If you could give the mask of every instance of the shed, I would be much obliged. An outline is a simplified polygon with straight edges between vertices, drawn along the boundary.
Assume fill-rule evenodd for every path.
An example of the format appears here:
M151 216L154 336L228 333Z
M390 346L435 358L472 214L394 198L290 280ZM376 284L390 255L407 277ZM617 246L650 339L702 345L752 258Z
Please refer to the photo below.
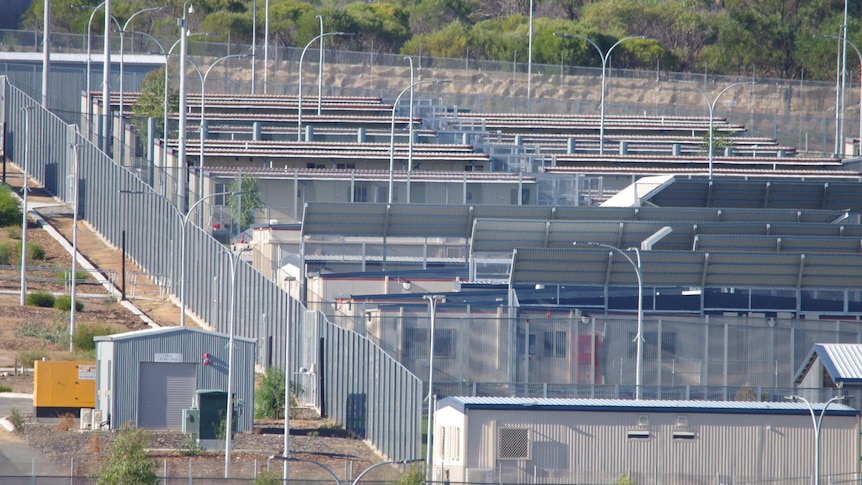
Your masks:
M229 339L227 335L183 327L169 327L96 337L97 372L96 381L96 408L111 429L119 429L129 421L139 428L181 430L183 422L182 410L192 407L198 390L227 390ZM251 339L235 337L233 372L236 419L236 430L240 432L252 430L253 424L256 342Z
M803 388L825 388L862 389L862 344L814 344L794 377L794 385Z
M434 458L432 462L434 480L476 483L613 483L622 475L630 473L636 483L660 483L670 485L691 485L700 483L759 483L767 479L779 482L813 475L814 442L811 416L808 405L791 402L663 401L628 400L450 397L438 402L434 425ZM833 404L826 409L821 428L821 477L859 472L859 411L842 404ZM818 415L824 404L812 404Z

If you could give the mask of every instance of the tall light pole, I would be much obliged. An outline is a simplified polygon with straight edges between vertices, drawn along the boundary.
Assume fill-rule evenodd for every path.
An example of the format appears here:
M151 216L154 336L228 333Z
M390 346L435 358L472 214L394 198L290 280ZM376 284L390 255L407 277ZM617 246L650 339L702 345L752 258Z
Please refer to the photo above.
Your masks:
M427 438L426 447L426 481L431 481L432 461L432 451L433 445L432 440L433 422L433 371L434 349L434 339L436 315L436 306L438 302L445 303L445 295L423 295L423 299L428 300L430 319L429 365L428 396Z
M232 443L233 419L233 373L234 351L234 340L236 317L236 279L238 261L242 252L250 249L250 247L245 247L233 253L229 250L225 250L228 254L231 265L231 288L229 318L229 336L227 398L226 413L225 444L224 478L230 478L230 459Z
M533 22L533 18L534 4L533 0L530 0L529 5L529 15L528 38L528 58L527 93L527 112L531 114L531 88L532 66Z
M319 20L319 29L321 36L319 53L318 74L318 90L317 111L317 115L320 116L322 112L322 97L323 75L324 70L323 68L325 61L325 39L322 35L324 33L323 28L324 28L322 15L318 15L314 16Z
M173 204L168 204L179 221L181 228L181 239L180 264L181 268L180 283L181 287L180 296L181 315L180 318L180 326L184 328L186 320L186 277L185 273L186 267L186 237L188 221L195 208L209 198L220 196L232 196L241 194L241 192L220 192L207 195L198 199L189 209L185 214ZM120 194L157 195L155 192L135 191L127 191L121 190Z
M268 60L269 38L269 0L265 0L265 21L264 44L264 81L263 86L264 90L264 94L267 94L268 70Z
M408 175L406 195L406 201L409 205L411 201L410 184L410 173L412 172L413 160L413 155L414 135L413 128L414 110L413 89L412 87L414 82L414 66L412 57L408 56L404 57L409 61L410 69L410 82L409 111L408 133L409 137L408 146L408 168L407 166Z
M598 51L602 66L601 77L600 114L600 121L599 154L604 155L604 136L605 114L605 104L606 82L608 60L614 48L626 41L637 39L645 39L645 36L633 36L622 38L615 43L605 52L592 40L587 37L575 34L561 33L554 33L555 36L566 38L577 38L586 41Z
M820 411L819 416L815 416L815 412L811 403L803 397L796 395L785 396L786 399L798 400L804 402L807 406L811 415L814 432L815 443L814 450L814 462L813 485L820 485L820 442L821 426L823 418L829 406L833 403L844 399L846 396L837 396L828 400Z
M131 21L137 16L143 13L154 11L163 11L165 7L153 7L151 8L145 8L134 13L129 17L119 31L120 37L120 68L119 89L120 93L119 102L119 117L121 129L120 136L121 149L120 152L120 160L122 161L123 145L125 141L124 132L122 128L124 113L124 36Z
M20 291L20 306L25 306L26 302L27 286L26 276L27 258L27 232L28 195L29 191L28 184L28 179L31 136L29 111L35 107L34 104L20 108L24 112L25 126L24 153L22 190L22 219L21 268Z
M198 184L198 199L203 196L203 175L205 153L204 152L206 124L205 119L205 86L209 74L218 63L231 58L247 57L247 54L234 54L221 57L215 60L207 69L201 78L201 98L200 117L199 130L200 142ZM197 74L200 74L199 69Z
M862 154L862 94L860 94L860 103L859 134L860 152L857 153L857 156ZM862 53L858 47L851 41L845 37L843 40L852 47L856 52L860 62L860 66L862 66ZM813 37L820 38L830 38L835 39L842 40L840 36L826 35L816 35ZM862 73L860 73L860 93L862 93Z
M49 88L50 54L50 19L51 13L50 4L50 0L44 0L43 9L43 61L41 95L41 101L44 108L50 109L48 96Z
M111 0L105 0L105 8L104 40L103 53L104 57L103 62L103 112L102 143L101 147L104 153L111 157L110 148L111 124L110 78L111 33L110 28L112 19L111 10Z
M643 285L640 249L636 247L629 248L627 251L634 251L636 255L636 262L624 251L614 246L607 244L592 242L575 242L574 245L583 244L583 245L600 247L608 249L623 256L634 269L637 277L638 292L637 319L636 346L635 399L640 400L642 395L643 373L642 374L643 340Z
M77 247L77 229L78 217L79 195L79 155L78 150L81 145L80 143L72 143L70 146L74 152L73 174L71 178L73 197L73 216L72 239L71 293L70 320L70 331L69 350L73 352L74 346L73 342L76 325L76 315L77 311L76 304L77 270L77 258L78 254Z
M87 92L86 96L87 108L86 108L88 127L88 137L92 139L93 120L92 122L91 89L91 27L94 16L97 11L105 5L105 0L92 9L88 23L87 34L87 49L86 86Z
M285 394L284 443L284 449L283 480L287 482L289 475L290 441L290 415L290 390L291 330L291 326L293 322L293 308L292 283L297 279L289 274L285 279L288 283L288 318L285 333L285 383Z
M393 104L391 120L390 143L389 151L390 157L389 180L388 203L393 203L394 193L394 154L395 148L394 144L395 134L395 117L398 104L402 96L409 90L412 92L412 88L417 85L424 84L440 84L451 83L451 81L445 80L426 80L422 81L417 81L412 83L401 91L396 98Z
M711 183L713 179L714 143L714 118L715 106L722 95L732 88L741 85L752 85L754 82L739 82L731 84L719 92L711 101L709 97L703 90L693 83L687 82L679 81L680 84L684 84L690 86L698 91L703 96L709 110L709 124L708 147L708 178Z
M178 134L179 140L179 167L180 172L177 177L178 181L178 195L180 210L183 212L188 205L188 193L186 187L186 167L187 163L186 159L187 101L186 85L187 69L187 44L188 30L187 13L191 14L195 12L189 0L183 4L183 17L178 19L178 23L181 28L180 46L180 57L179 130Z
M298 120L297 125L298 126L297 141L302 141L302 65L305 54L307 50L316 40L325 38L327 36L338 36L351 35L344 32L326 32L328 33L323 33L316 36L309 41L303 49L299 60L298 73L298 92L297 103L298 101L297 116Z

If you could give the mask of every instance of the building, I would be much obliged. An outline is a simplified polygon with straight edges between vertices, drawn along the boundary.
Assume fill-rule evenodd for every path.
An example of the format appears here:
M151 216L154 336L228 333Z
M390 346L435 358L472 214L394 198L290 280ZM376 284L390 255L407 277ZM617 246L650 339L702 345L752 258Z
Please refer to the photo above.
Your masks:
M683 485L707 483L784 483L813 475L815 449L810 411L806 404L789 402L649 401L626 400L451 397L438 402L434 420L433 479L449 482L494 483L612 483L621 475L630 474L636 483L660 483L666 485ZM845 405L834 404L825 410L820 439L821 476L859 477L859 412ZM813 404L813 411L819 413L824 404Z
M207 390L226 391L229 373L229 336L221 334L202 331L186 327L171 327L95 337L97 358L96 367L96 408L107 422L110 429L118 429L127 423L133 423L136 428L182 430L182 410L192 408L198 391ZM234 338L235 346L233 372L237 432L250 431L253 425L254 403L254 366L256 355L256 341L248 338Z

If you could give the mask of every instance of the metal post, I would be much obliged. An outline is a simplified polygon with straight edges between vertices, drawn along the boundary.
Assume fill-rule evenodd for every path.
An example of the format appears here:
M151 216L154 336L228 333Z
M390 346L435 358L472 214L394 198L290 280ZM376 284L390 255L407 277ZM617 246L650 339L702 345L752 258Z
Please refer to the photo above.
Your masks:
M408 134L409 135L408 148L408 165L407 169L408 173L406 191L406 203L410 204L411 200L410 184L411 186L410 174L412 171L413 160L414 138L413 124L414 114L413 86L414 80L414 66L412 57L408 56L404 57L409 61L410 69L410 84L409 109Z
M432 439L433 425L433 371L434 349L434 336L436 316L436 306L438 301L445 304L445 296L441 295L424 295L422 298L428 300L430 317L429 366L428 401L427 433L426 450L426 481L431 480L432 462L432 453L433 443Z
M187 13L190 14L194 12L189 0L183 4L183 17L177 21L181 28L180 49L179 118L179 130L178 134L179 142L178 171L177 182L179 205L180 211L184 211L188 204L188 195L186 187L186 169L187 163L186 159L187 101L186 85L187 69L187 40L188 34Z
M803 397L798 395L785 396L786 399L792 399L804 402L808 408L811 416L814 430L815 445L814 446L814 472L812 481L813 485L820 485L820 448L819 450L821 426L823 418L827 410L832 403L843 400L846 396L837 396L828 400L820 411L819 416L815 416L815 412L811 403Z
M101 148L110 158L111 114L110 89L110 64L111 42L111 34L110 30L111 24L111 0L105 0L104 46L103 51L104 56L103 69L103 112L102 143Z

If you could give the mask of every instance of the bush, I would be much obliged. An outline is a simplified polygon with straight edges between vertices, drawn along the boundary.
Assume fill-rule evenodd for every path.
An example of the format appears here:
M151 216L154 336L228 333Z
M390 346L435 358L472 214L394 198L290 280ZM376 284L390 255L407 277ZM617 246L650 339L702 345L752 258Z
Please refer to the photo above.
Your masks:
M25 301L28 306L33 306L46 308L50 308L54 306L55 302L55 297L51 293L44 291L35 291L27 295Z
M126 424L119 432L110 446L108 458L99 469L97 485L123 485L127 484L148 485L159 485L159 480L154 470L154 464L151 458L146 453L145 448L149 440L149 434L146 430L133 428Z
M71 310L71 295L63 295L55 299L53 307L58 310L69 311ZM75 303L75 307L76 311L82 311L84 307L83 301L76 299Z
M15 225L6 227L5 231L8 238L16 240L20 240L22 236L22 231L20 225Z
M51 343L58 343L68 341L68 326L63 322L58 321L49 323L43 322L31 322L27 321L15 328L14 334L16 338L30 337Z
M40 260L44 260L46 255L44 248L37 243L29 242L27 244L27 260L30 261Z
M0 265L12 265L15 253L13 246L9 243L0 243Z
M425 480L424 473L422 467L414 465L411 465L408 470L401 474L397 481L396 480L396 485L422 485Z
M0 186L0 226L12 226L13 224L20 223L22 216L21 210L16 199L12 193L11 189L8 185L4 184Z
M95 350L95 345L94 338L100 336L117 334L117 330L103 323L86 323L78 326L75 330L72 340L74 350L87 351Z
M25 423L24 417L23 417L18 408L12 408L10 416L7 419L13 427L16 432L23 432Z
M255 418L263 418L280 419L284 417L284 395L285 391L284 382L284 371L274 367L269 367L258 384L255 396ZM302 390L298 384L291 382L291 406L296 406L298 403L295 396Z
M272 471L265 469L258 473L254 480L253 485L277 485L282 482L281 477L276 476Z
M622 474L616 481L614 485L636 485L636 483L633 478L626 474Z
M27 350L19 352L18 357L18 363L26 368L30 368L34 367L35 361L39 361L48 356L48 355L45 351L37 350Z
M12 388L10 386L0 385L0 393L8 392L12 392Z

